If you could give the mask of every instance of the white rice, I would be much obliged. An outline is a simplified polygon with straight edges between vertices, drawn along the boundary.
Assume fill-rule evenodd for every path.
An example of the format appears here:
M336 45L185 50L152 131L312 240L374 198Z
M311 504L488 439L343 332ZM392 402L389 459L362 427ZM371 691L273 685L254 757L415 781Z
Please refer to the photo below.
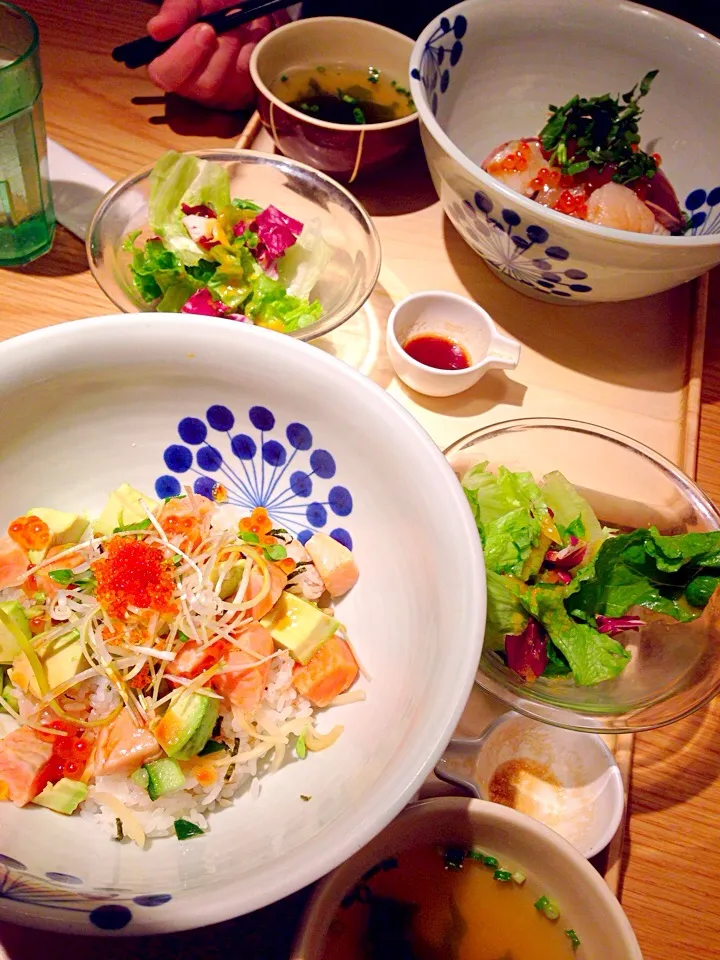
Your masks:
M134 813L148 837L161 837L174 833L174 821L178 819L188 820L204 830L208 827L207 815L213 811L231 805L233 797L247 790L252 801L261 796L261 778L268 773L276 748L274 744L264 758L255 757L229 767L230 777L225 783L221 752L211 756L214 761L218 757L218 780L209 787L201 786L191 772L186 772L185 788L152 802L146 790L123 776L97 777L93 788L99 792L112 794ZM261 736L267 728L280 727L288 721L312 718L312 706L292 685L293 661L289 654L283 653L271 660L267 688L255 716ZM250 735L235 719L230 709L222 708L221 712L220 738L225 741L233 755L245 753L260 745L263 741ZM109 835L116 837L116 817L113 811L93 800L91 795L80 810L81 817L93 822ZM87 681L97 686L89 698L96 716L100 716L115 706L117 694L105 680ZM291 747L294 741L293 734L285 736L285 762L294 757Z

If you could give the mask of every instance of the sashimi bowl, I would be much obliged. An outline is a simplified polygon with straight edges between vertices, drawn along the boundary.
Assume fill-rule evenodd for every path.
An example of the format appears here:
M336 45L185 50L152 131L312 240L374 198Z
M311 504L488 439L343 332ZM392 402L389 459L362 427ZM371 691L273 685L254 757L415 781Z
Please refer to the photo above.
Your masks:
M5 402L0 437L5 483L0 502L7 533L0 541L0 655L4 659L0 723L0 920L82 934L149 934L200 926L258 909L316 880L360 849L402 809L434 766L454 729L474 680L484 629L483 560L470 509L449 465L423 429L383 391L336 359L299 341L248 327L241 338L228 318L138 313L130 336L123 314L80 321L10 339L0 346L0 390Z
M151 167L131 175L114 186L100 203L88 230L87 255L94 279L117 308L129 313L152 310L230 317L243 326L256 325L304 340L314 339L335 329L358 312L372 292L380 271L381 253L378 235L371 218L351 193L324 174L294 160L247 150L215 150L165 154Z
M638 4L615 0L579 4L573 0L553 0L541 6L529 0L508 4L466 0L437 15L418 37L411 59L411 91L420 116L422 140L433 179L447 216L463 238L499 278L518 291L536 299L573 305L627 300L658 293L699 276L720 262L720 186L716 159L720 148L720 130L708 122L705 104L720 97L720 41L686 23ZM587 116L601 118L583 141L606 152L590 165L581 147ZM638 178L638 168L614 172L622 157L642 156L648 176ZM572 107L571 98L602 98L608 94L614 101ZM675 211L673 224L639 197ZM556 126L546 131L549 117Z
M674 722L706 705L720 690L720 515L713 504L691 479L665 457L633 439L606 428L573 420L535 418L507 421L481 429L458 440L446 452L472 504L485 552L487 592L487 626L477 683L517 711L542 722L578 730L613 733L634 732Z

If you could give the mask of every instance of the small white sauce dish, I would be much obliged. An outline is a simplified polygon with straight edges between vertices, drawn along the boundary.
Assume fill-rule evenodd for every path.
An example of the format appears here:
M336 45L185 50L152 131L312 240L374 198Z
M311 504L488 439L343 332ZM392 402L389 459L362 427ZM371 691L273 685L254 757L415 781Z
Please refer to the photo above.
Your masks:
M487 371L494 369L514 369L519 362L520 352L519 342L499 332L488 312L469 299L454 293L430 290L412 294L396 304L389 317L386 338L386 348L396 374L407 386L421 394L437 397L451 396L464 391L475 385ZM421 335L436 335L453 341L463 347L470 359L470 365L464 369L448 370L431 367L409 356L403 347L409 340Z
M480 738L452 740L434 771L441 780L464 787L480 799L491 800L491 782L494 776L503 776L505 804L546 824L566 839L587 858L593 857L607 846L620 824L624 807L624 789L619 768L612 753L599 735L557 728L530 719L511 711L504 714L491 724Z

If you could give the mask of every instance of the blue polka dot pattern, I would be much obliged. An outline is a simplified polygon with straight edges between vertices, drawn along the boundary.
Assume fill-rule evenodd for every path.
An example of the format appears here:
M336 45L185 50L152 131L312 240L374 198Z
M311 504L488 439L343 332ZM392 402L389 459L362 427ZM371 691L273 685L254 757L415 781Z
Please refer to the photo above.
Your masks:
M0 853L0 864L16 870L23 871L28 870L25 864L9 856Z
M186 443L194 445L201 444L206 439L207 433L207 428L205 424L202 420L192 417L188 417L179 422L178 428L178 432L181 439Z
M335 528L330 532L330 536L345 546L350 550L352 550L353 544L352 538L347 530L343 528Z
M311 504L307 507L306 515L307 521L312 527L319 528L324 527L327 522L327 510L323 504L315 502Z
M155 482L155 491L158 498L163 499L179 495L181 491L181 485L177 478L169 475L164 475L157 478Z
M45 875L48 879L56 883L67 885L82 885L83 880L75 876L63 873L55 872L47 872Z
M463 45L462 41L467 29L467 19L460 14L451 21L447 16L440 17L425 46L420 57L419 66L412 66L411 76L414 80L421 81L430 102L433 114L437 115L440 98L449 88L453 68L457 66L463 54Z
M101 930L111 931L123 929L129 923L132 918L132 913L128 907L118 904L107 904L96 908L90 912L89 917L91 923L96 927Z
M163 451L163 462L168 471L155 479L155 491L160 498L178 495L184 486L191 485L194 493L214 500L218 486L224 489L223 501L242 508L249 513L256 505L266 508L274 525L298 536L310 537L313 531L325 528L330 515L345 518L352 515L353 497L338 475L339 483L330 483L340 470L330 450L314 445L314 432L307 424L297 421L279 422L271 409L259 404L251 406L244 415L223 404L217 403L207 407L205 421L192 415L179 420L176 431L182 443L170 442ZM338 528L338 537L348 540L350 533L343 528Z
M235 420L233 413L226 406L218 405L214 405L207 409L206 415L209 426L216 431L226 432L232 430Z
M174 444L166 448L163 456L166 466L175 473L183 473L190 469L193 461L193 456L191 451L186 447Z
M219 470L223 462L222 454L215 447L209 446L205 446L197 452L197 463L200 470L215 471Z
M149 907L154 907L161 906L172 900L172 895L165 893L161 894L135 896L133 902L140 906Z
M708 190L698 188L689 193L685 201L685 207L690 214L687 232L691 235L707 235L720 233L720 185Z

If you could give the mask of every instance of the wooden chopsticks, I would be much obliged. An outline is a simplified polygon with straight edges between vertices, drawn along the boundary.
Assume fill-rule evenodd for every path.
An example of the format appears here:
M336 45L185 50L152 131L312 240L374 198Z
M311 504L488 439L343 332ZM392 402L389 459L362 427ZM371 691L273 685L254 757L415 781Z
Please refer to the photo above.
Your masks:
M297 0L247 0L241 6L237 4L204 17L199 18L197 22L210 24L218 35L261 17L293 5ZM112 56L115 61L125 64L128 68L133 69L146 65L169 48L178 38L176 37L164 42L157 41L147 36L120 45L112 51Z

